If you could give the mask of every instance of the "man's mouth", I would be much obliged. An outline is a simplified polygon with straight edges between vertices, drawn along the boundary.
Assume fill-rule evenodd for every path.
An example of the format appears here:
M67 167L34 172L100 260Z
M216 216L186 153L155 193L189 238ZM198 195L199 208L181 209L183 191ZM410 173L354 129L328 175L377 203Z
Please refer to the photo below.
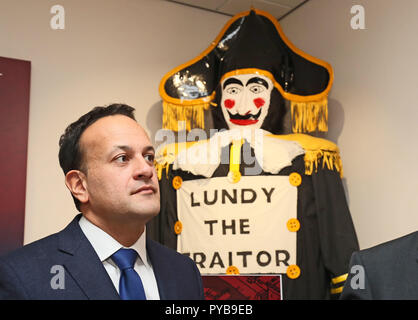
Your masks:
M133 192L132 191L132 195L137 194L152 194L156 192L156 188L150 185L145 185L137 189Z
M229 120L234 124L239 125L251 125L257 123L259 118L261 114L261 108L258 113L254 115L255 114L251 114L241 115L237 113L238 114L232 114L227 110L228 113L230 118Z

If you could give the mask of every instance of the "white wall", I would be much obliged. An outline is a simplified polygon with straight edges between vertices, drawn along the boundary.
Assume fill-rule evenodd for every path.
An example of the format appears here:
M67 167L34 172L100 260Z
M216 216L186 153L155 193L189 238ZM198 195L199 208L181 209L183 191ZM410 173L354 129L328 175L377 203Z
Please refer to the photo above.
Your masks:
M158 90L159 81L166 72L206 49L228 19L226 16L158 0L0 0L0 56L10 57L32 61L31 91L26 201L25 232L24 242L28 243L60 230L75 216L76 212L71 197L64 184L64 176L58 164L58 140L67 125L95 106L118 102L123 102L135 107L137 119L151 133L161 126L161 105ZM50 8L57 3L63 5L65 10L65 30L51 30L50 25Z
M64 178L58 163L58 140L65 127L94 106L123 101L137 108L136 116L152 135L161 125L161 108L158 86L161 77L172 68L194 57L206 48L222 28L228 17L159 0L18 0L0 0L0 56L32 60L32 78L29 133L27 195L26 203L25 244L62 229L76 214L70 195L64 185ZM335 72L335 81L330 96L330 131L327 137L339 144L344 164L345 180L349 203L361 248L365 248L418 229L418 202L414 193L418 188L418 170L414 167L418 153L415 147L418 131L415 121L417 117L418 80L415 76L418 66L418 43L415 39L418 28L418 2L414 0L357 0L312 0L281 21L283 30L295 45L308 53L331 63ZM51 5L62 4L66 11L66 30L53 32L49 26ZM355 4L362 4L366 11L366 30L351 30L350 25L350 7Z
M406 234L418 230L418 169L416 165L418 158L418 128L417 124L418 112L418 43L417 39L418 23L418 0L396 0L312 0L281 21L281 25L287 35L296 46L309 53L331 63L335 72L335 81L329 97L330 129L328 137L338 143L342 154L349 204L361 247L365 248ZM353 30L350 26L351 15L350 10L354 4L361 4L365 10L365 30Z

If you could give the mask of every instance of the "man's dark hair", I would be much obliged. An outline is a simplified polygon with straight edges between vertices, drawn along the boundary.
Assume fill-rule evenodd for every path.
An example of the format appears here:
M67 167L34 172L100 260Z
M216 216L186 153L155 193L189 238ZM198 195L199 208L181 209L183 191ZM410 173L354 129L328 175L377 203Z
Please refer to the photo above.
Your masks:
M79 170L86 174L87 174L87 169L83 164L83 156L79 141L82 134L88 127L101 118L114 115L124 115L136 121L133 113L135 109L125 104L112 104L105 107L99 106L94 108L89 112L82 116L76 121L70 124L65 130L64 134L62 134L59 140L59 159L60 165L65 175L72 170ZM80 202L72 194L76 208L80 211Z

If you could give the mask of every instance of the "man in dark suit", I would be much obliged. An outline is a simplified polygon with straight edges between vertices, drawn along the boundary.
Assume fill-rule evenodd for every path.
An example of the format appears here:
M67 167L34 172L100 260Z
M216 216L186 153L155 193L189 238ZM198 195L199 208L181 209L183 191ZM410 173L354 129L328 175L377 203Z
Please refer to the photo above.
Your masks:
M350 263L349 275L340 298L345 300L350 299L402 300L411 299L418 299L418 231L402 237L379 245L368 249L353 253Z
M68 127L60 139L59 161L65 175L65 182L72 195L77 208L81 213L62 231L37 241L0 258L0 299L156 299L204 299L200 272L192 260L147 238L145 224L160 211L160 198L158 182L154 165L154 150L145 131L136 121L133 114L134 109L126 105L115 104L107 107L96 107Z

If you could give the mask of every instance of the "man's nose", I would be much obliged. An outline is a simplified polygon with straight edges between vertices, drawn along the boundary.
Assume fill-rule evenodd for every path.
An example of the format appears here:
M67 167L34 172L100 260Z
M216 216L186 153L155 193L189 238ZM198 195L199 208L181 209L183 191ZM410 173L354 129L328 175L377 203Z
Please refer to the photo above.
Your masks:
M143 156L139 156L135 158L134 169L134 179L150 179L153 175L154 174L154 170L153 163L148 162Z

